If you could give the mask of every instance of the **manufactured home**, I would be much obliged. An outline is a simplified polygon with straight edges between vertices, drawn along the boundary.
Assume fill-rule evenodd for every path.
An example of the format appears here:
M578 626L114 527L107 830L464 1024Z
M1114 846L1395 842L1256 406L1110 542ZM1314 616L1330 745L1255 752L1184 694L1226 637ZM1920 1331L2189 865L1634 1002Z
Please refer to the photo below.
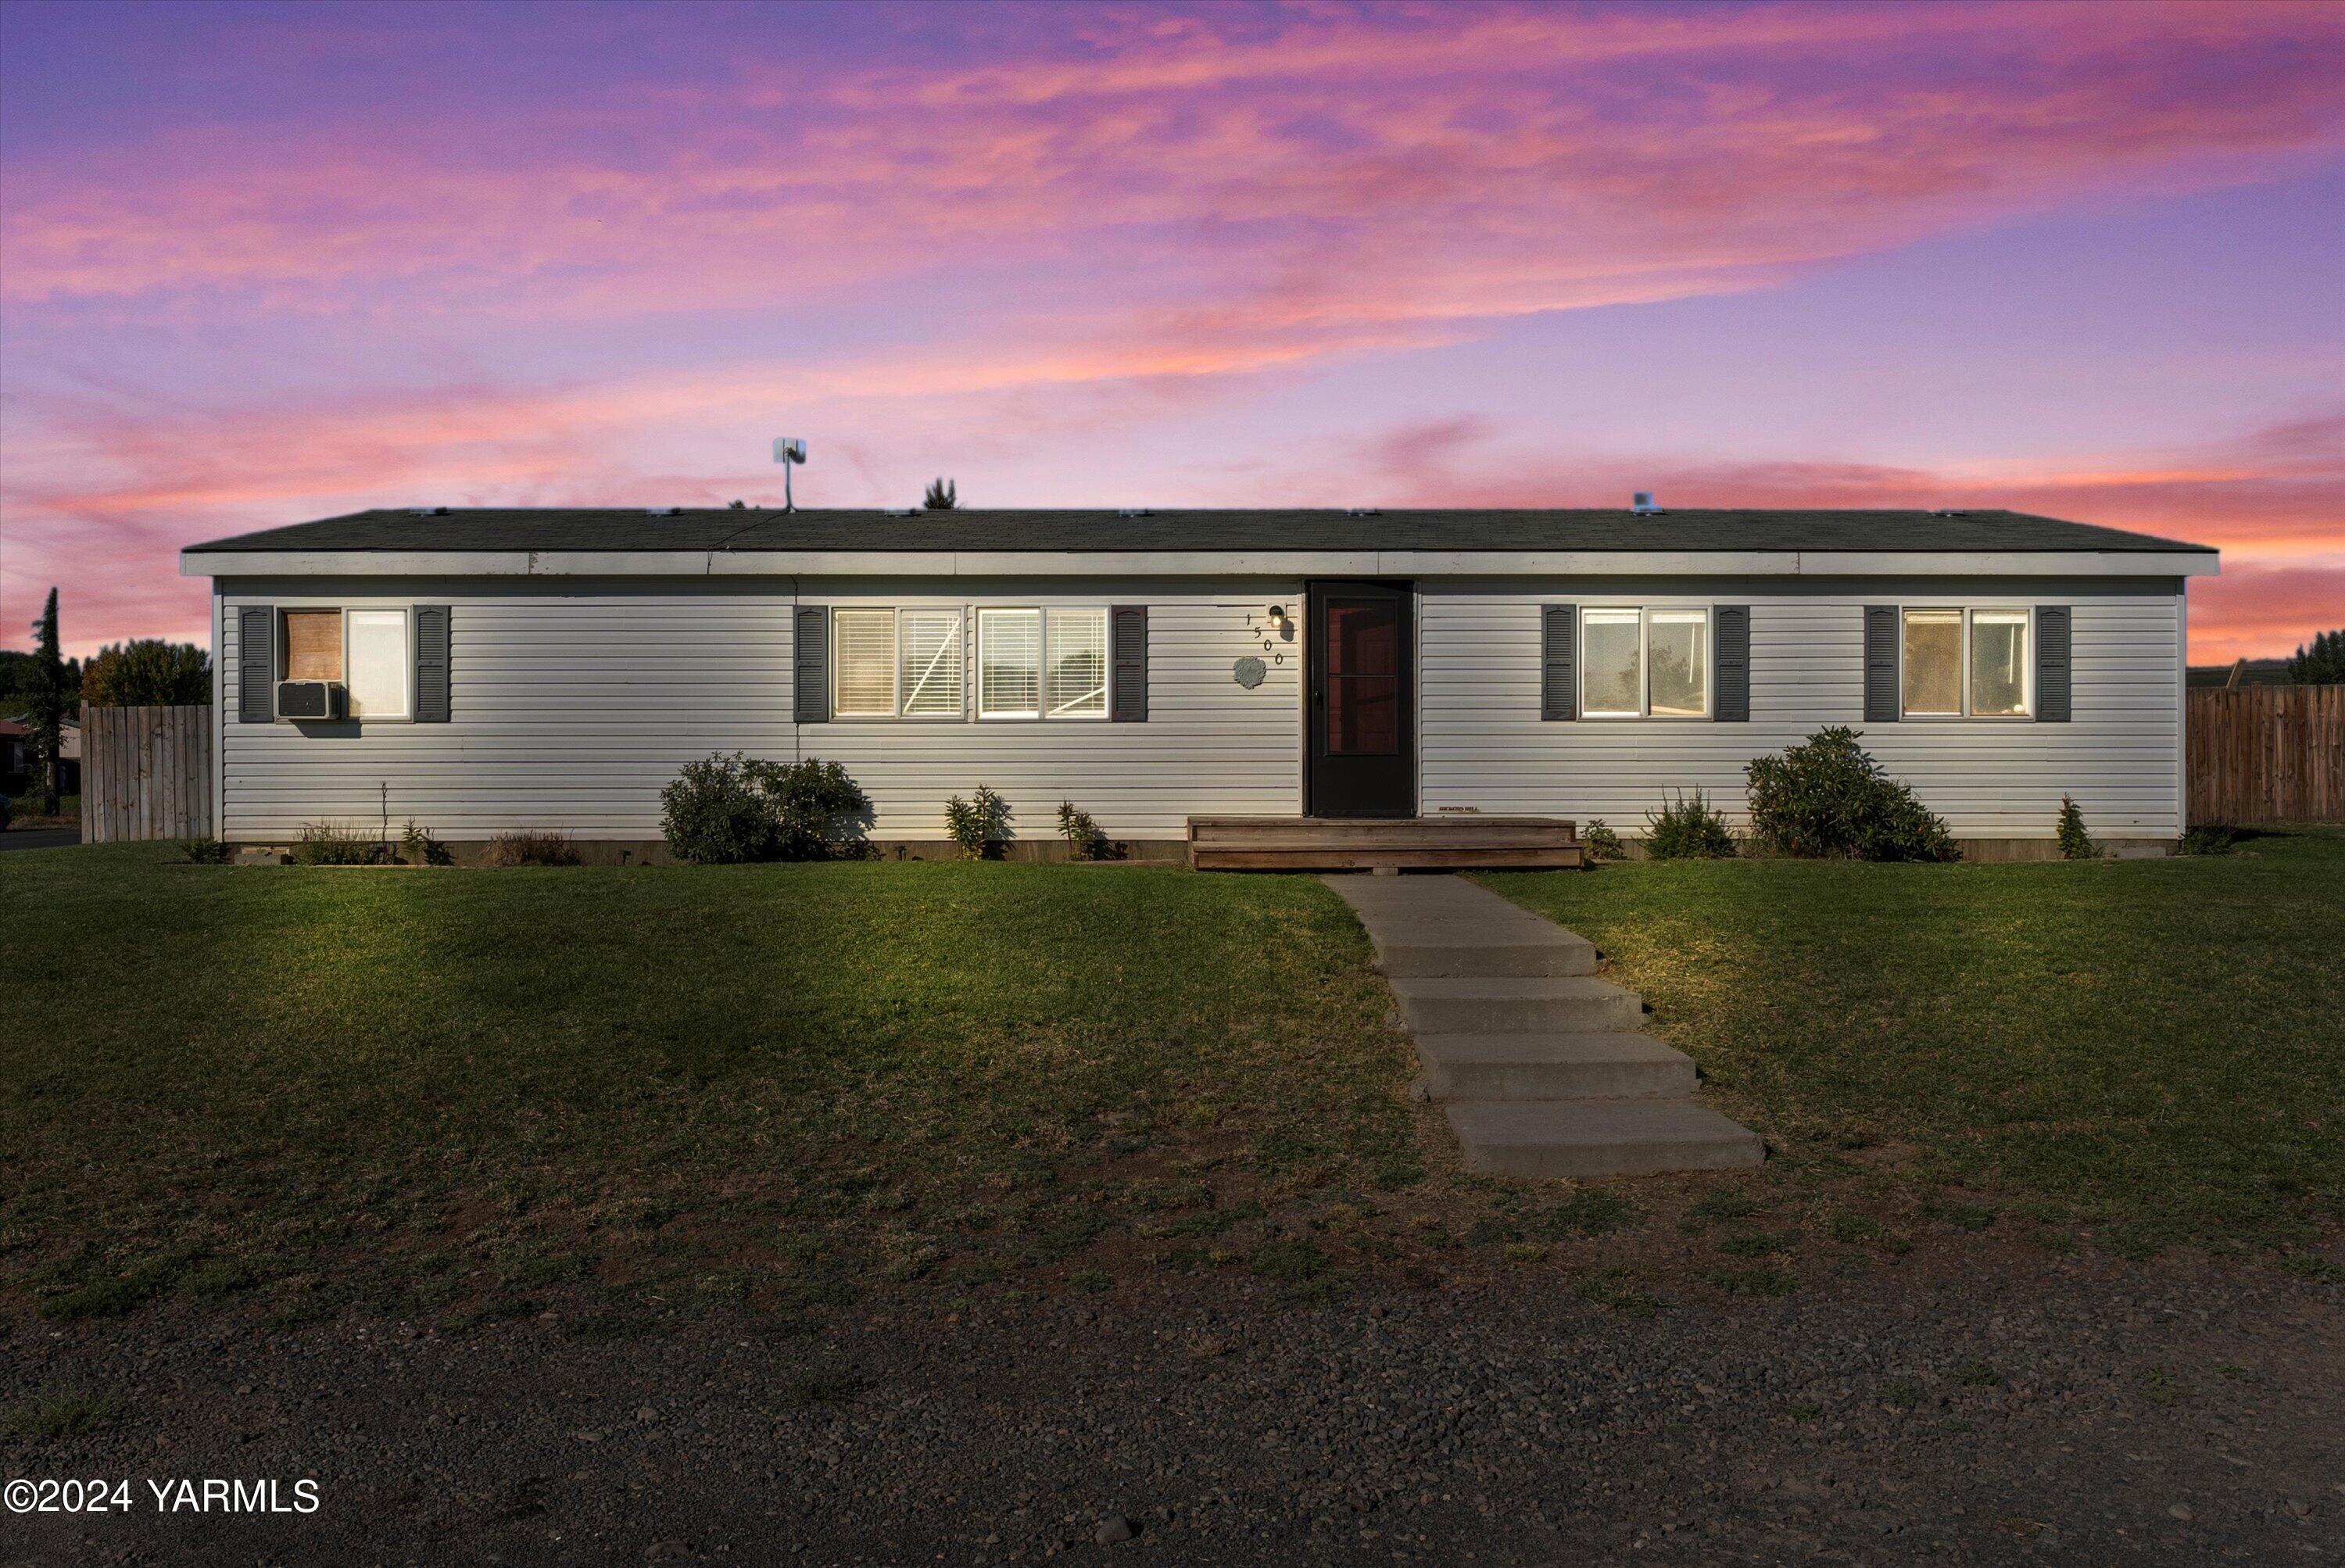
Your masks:
M2041 853L2066 793L2106 842L2167 846L2182 833L2188 580L2218 570L2213 549L2012 511L1679 510L1310 511L381 510L298 524L188 548L182 573L211 577L220 837L236 844L285 844L306 824L415 820L453 844L515 830L553 830L615 854L659 843L661 790L686 762L716 752L840 761L873 801L867 836L884 846L942 842L946 799L987 784L1009 802L1013 840L1048 844L1065 800L1139 854L1178 853L1199 820L1416 823L1604 819L1630 837L1667 795L1700 788L1735 819L1749 759L1845 724L1977 854Z

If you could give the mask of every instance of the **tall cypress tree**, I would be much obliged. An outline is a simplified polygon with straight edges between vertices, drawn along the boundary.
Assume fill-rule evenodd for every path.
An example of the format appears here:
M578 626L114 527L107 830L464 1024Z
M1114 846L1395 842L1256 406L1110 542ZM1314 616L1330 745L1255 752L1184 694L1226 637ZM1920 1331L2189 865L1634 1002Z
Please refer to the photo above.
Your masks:
M43 815L55 816L61 810L62 759L62 723L67 705L67 677L60 651L57 589L52 586L42 616L35 625L38 636L34 687L28 716L40 779Z

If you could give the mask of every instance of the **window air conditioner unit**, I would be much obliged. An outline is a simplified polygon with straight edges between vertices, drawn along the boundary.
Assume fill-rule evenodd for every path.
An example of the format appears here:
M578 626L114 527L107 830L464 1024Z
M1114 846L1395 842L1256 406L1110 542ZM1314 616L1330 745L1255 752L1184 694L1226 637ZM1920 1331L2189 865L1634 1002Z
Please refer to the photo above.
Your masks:
M276 683L276 714L279 719L304 720L344 719L348 710L346 685L339 680L293 680Z

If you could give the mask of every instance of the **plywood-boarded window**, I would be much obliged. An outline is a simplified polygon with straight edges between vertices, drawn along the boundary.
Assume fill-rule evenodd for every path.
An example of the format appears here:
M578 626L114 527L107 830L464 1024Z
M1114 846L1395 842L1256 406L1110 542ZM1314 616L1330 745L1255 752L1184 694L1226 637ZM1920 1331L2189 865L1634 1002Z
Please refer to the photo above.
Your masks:
M286 611L284 616L287 653L286 679L297 681L339 681L344 679L343 618L340 609Z

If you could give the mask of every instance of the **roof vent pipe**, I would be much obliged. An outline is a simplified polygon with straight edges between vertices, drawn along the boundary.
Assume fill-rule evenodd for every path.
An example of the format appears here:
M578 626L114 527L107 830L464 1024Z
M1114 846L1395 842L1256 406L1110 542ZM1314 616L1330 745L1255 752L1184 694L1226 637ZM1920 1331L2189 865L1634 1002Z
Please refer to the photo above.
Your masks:
M1632 511L1639 513L1654 513L1661 510L1655 503L1653 493L1648 492L1635 492L1633 495Z

